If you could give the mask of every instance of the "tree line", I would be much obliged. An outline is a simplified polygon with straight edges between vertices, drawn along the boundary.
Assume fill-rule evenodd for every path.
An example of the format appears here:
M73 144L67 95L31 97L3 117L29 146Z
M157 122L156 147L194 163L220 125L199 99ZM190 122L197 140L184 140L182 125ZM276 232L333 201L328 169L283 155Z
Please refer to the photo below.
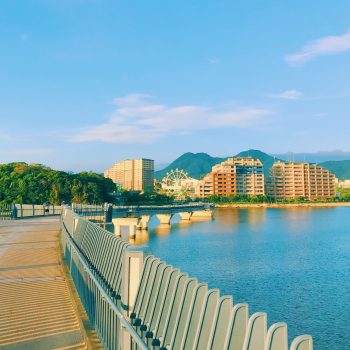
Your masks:
M70 203L74 202L81 203L98 203L111 202L113 199L113 193L115 189L115 184L109 179L104 178L102 175L90 172L84 172L73 174L61 171L57 171L40 164L29 164L21 162L0 165L0 203L4 204L19 203L41 204L47 202L58 205L63 202Z
M279 200L267 195L254 195L238 194L236 195L229 195L225 196L213 195L208 195L201 200L208 202L216 204L245 203L250 203L254 204L261 203L278 203L287 204L311 202L307 198L303 197L298 197L293 199L289 199ZM350 189L338 189L337 197L334 197L316 201L317 202L345 202L350 201Z

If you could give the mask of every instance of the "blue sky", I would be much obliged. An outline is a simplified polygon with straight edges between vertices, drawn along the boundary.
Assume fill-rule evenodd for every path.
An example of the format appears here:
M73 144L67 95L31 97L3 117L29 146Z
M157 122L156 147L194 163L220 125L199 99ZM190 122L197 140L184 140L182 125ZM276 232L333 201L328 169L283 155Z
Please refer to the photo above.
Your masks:
M1 0L0 12L0 162L18 161L39 162L58 169L102 171L117 160L134 157L154 158L158 164L169 162L186 151L205 152L217 156L231 155L252 147L270 153L327 151L336 150L350 151L349 137L350 125L350 1L270 1L225 0L201 1L179 0L175 1L61 0Z

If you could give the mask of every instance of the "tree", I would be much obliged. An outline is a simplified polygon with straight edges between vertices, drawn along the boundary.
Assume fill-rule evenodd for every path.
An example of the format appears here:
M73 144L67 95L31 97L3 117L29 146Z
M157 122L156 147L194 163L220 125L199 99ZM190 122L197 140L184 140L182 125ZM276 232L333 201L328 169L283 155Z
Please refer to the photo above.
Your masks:
M38 164L28 164L22 163L12 163L0 165L0 203L22 203L41 204L48 201L52 204L58 205L63 201L68 203L72 202L87 203L100 203L112 201L112 194L115 189L115 184L109 179L104 178L102 175L84 172L76 174L72 174L60 171L53 170L48 167Z

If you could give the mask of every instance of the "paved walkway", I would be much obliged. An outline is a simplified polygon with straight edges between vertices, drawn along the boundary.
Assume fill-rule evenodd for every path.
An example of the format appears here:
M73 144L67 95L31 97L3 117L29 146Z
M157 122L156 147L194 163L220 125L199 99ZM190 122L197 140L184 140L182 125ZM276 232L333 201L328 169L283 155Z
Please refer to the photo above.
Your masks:
M0 349L16 350L21 349L82 349L86 348L75 309L72 303L61 262L59 248L59 218L47 218L29 219L14 221L0 221Z

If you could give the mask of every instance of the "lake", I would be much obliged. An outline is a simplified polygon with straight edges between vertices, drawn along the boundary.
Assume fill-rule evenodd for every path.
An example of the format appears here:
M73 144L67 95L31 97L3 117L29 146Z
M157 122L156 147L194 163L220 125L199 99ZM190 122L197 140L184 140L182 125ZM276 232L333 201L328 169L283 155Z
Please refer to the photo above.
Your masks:
M244 302L249 304L251 314L257 311L267 312L269 324L282 321L287 322L290 339L302 334L311 334L314 339L314 348L320 350L350 349L350 207L338 207L337 208L253 209L234 209L230 208L216 209L214 220L200 220L176 223L170 226L156 226L156 219L152 219L149 232L138 233L136 244L148 244L152 253L168 263L173 265L195 277L202 282L207 282L210 288L220 288L222 295L232 295L235 303Z

